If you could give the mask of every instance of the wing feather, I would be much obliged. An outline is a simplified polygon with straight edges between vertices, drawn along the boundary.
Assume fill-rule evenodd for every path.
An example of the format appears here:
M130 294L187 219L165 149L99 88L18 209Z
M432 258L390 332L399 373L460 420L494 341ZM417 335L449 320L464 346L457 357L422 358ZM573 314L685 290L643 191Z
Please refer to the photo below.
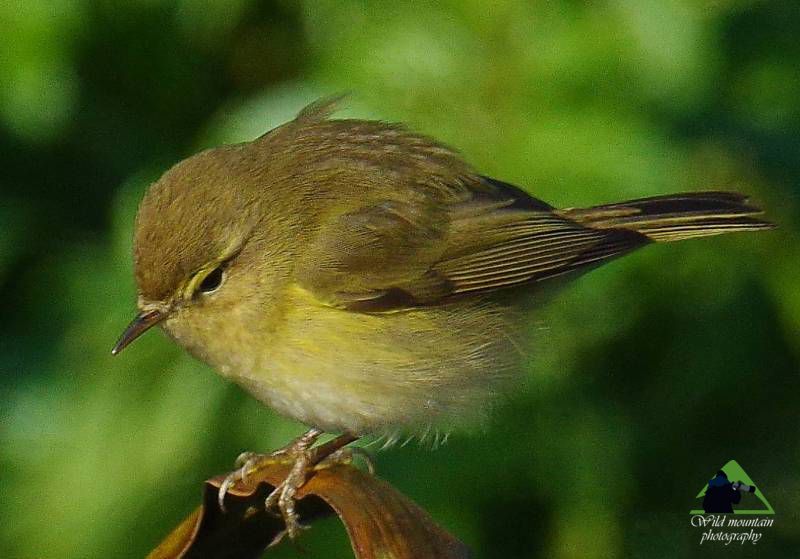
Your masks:
M584 208L557 209L508 183L477 175L455 152L429 138L408 131L401 126L379 122L325 119L331 105L322 104L303 113L294 127L281 128L293 144L293 150L304 154L305 182L320 185L320 195L314 199L326 202L306 224L309 241L295 264L295 279L323 304L358 312L385 312L448 303L460 297L476 296L515 286L528 285L589 269L650 242L674 241L730 232L770 228L772 224L753 217L761 210L748 204L745 196L727 192L680 193Z
M457 298L539 281L569 273L624 253L649 241L646 237L633 231L605 230L588 227L558 213L548 205L529 196L515 187L493 180L472 191L472 196L442 208L435 204L423 209L395 202L378 204L344 214L328 225L310 260L319 264L303 277L305 285L330 304L363 312L383 312L444 303Z

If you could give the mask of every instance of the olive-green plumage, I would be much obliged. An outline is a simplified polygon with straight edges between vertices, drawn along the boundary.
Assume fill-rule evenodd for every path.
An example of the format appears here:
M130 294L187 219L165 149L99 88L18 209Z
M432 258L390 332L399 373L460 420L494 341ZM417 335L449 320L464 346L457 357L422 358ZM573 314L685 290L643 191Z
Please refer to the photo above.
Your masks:
M479 175L451 149L397 125L370 121L328 119L331 103L318 103L302 111L294 120L253 141L204 151L173 166L146 194L137 216L134 253L141 315L122 339L117 350L156 321L180 344L280 412L323 430L357 434L388 433L451 422L485 411L493 392L517 369L522 298L509 297L551 278L571 276L653 241L667 241L769 227L742 195L723 192L687 193L582 209L557 210L508 184Z

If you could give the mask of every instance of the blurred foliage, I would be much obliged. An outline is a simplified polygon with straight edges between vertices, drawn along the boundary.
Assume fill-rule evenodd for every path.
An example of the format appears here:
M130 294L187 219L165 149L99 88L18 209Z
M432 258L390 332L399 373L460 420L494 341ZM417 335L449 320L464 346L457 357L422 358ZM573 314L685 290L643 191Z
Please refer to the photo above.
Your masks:
M501 404L483 433L457 433L436 453L407 446L379 454L379 472L484 557L707 557L687 519L699 487L728 459L737 459L763 490L776 510L776 524L757 545L762 556L795 557L800 546L800 444L797 397L800 392L800 213L800 5L793 0L491 2L445 0L440 2L193 0L11 0L0 3L0 285L3 299L0 344L0 557L143 557L199 500L203 479L229 469L239 451L277 448L303 428L276 416L153 332L113 361L108 350L135 308L129 244L136 205L147 185L171 164L205 146L250 139L290 117L315 96L352 91L345 114L402 121L457 146L481 172L518 184L556 205L583 205L690 189L730 188L752 193L781 227L776 231L649 248L585 276L534 317L535 351L522 387ZM303 537L310 557L349 557L343 529L330 520ZM752 552L738 545L716 550L728 557ZM297 551L286 545L276 556L293 557Z

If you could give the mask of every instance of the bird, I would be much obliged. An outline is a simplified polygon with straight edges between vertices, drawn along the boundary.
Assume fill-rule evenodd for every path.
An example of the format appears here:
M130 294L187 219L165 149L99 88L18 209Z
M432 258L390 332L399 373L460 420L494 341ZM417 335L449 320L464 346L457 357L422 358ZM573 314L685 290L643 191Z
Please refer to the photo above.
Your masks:
M178 162L149 187L139 206L135 224L133 254L138 313L111 351L115 354L156 324L181 347L279 413L309 426L307 432L272 454L243 453L219 494L222 509L226 490L260 460L280 457L292 464L290 475L267 498L266 506L282 515L292 538L301 530L293 499L315 465L342 452L360 437L423 433L433 426L449 429L486 414L493 401L520 376L526 314L546 285L563 285L585 272L647 245L773 227L743 194L721 191L700 191L650 197L583 208L556 208L509 183L480 174L449 146L397 123L332 117L339 99L327 98L308 105L295 118L253 140L208 149ZM339 436L324 445L316 444L324 433Z

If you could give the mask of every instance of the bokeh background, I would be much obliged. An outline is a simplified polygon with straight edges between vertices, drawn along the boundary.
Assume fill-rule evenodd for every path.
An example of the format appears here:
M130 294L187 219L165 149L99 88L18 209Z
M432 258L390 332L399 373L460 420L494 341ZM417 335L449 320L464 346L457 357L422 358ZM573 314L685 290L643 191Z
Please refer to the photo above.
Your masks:
M454 145L482 172L518 184L555 205L585 205L684 190L727 188L751 193L781 227L775 231L648 248L583 277L537 315L533 350L522 387L504 401L481 433L454 433L437 452L409 446L378 454L379 473L426 508L442 524L472 546L478 557L546 557L565 558L741 556L796 557L800 549L800 212L800 9L797 2L614 0L595 2L423 2L195 0L166 1L12 0L0 4L0 557L142 557L198 502L203 479L227 470L240 450L277 448L303 428L279 417L175 348L161 333L150 333L114 360L108 350L135 310L130 251L134 212L145 188L173 163L206 146L251 139L287 119L316 97L350 91L342 115L399 120ZM700 547L688 514L702 485L730 458L739 461L776 509L775 524L756 546ZM343 530L332 520L304 535L305 557L351 557ZM299 552L285 545L274 556L291 558Z

